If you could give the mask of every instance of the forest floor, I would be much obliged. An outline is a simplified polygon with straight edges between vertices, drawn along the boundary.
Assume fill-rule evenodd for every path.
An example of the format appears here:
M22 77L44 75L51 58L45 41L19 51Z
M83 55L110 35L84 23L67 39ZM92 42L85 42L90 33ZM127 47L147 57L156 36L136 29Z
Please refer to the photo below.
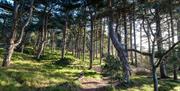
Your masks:
M89 62L88 61L88 55L85 61L80 60L76 58L70 54L66 54L66 57L72 59L73 61L68 65L57 65L53 63L59 59L60 52L54 52L52 53L48 51L45 51L45 55L41 57L41 60L38 60L33 57L31 51L25 51L25 53L23 53L15 52L12 58L12 61L10 66L6 68L2 67L0 67L0 91L152 91L153 89L152 78L146 76L140 75L132 75L131 78L132 83L129 88L125 87L116 88L115 89L113 85L109 84L110 80L108 77L103 77L101 73L101 66L99 65L99 61L98 59L94 60L93 66L94 64L94 66L92 70L88 70L87 71ZM160 91L180 91L180 80L175 81L171 79L169 79L159 80L159 85ZM3 55L3 51L1 48L0 50L0 65L2 62ZM180 73L179 76L180 78Z
M107 88L111 86L114 86L118 83L114 82L112 84L112 80L108 77L105 77L101 76L103 77L96 79L98 78L87 78L82 76L79 80L81 85L81 91L106 91ZM102 73L102 69L101 66L95 66L91 69L93 70L100 74Z

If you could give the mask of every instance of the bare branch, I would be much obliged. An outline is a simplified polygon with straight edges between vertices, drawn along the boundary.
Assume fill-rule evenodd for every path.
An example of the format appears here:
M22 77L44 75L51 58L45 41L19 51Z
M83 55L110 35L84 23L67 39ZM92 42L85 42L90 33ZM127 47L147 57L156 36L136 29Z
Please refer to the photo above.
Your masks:
M168 49L159 60L157 64L156 63L156 67L158 67L162 61L163 58L164 60L164 57L172 51L176 46L176 44L177 46L180 42L179 40L178 42L174 43L170 49L169 47L169 51Z
M134 49L128 49L128 51L133 51L146 56L150 56L152 54L147 52L142 52L138 50Z

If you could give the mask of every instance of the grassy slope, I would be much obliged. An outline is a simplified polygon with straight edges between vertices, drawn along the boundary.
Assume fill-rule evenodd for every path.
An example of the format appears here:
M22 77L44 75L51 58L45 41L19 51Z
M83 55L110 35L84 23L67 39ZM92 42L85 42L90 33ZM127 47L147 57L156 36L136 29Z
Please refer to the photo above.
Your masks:
M72 65L65 66L65 67L54 65L52 63L53 61L58 60L60 54L58 52L54 52L54 54L53 54L46 52L47 56L44 56L40 62L36 60L30 55L18 53L16 52L13 57L11 66L7 68L4 68L0 67L0 91L20 91L18 90L25 91L37 91L41 90L46 91L74 91L79 90L80 86L78 81L77 79L80 75L80 74L83 70L85 77L101 78L101 75L91 70L85 70L88 68L88 64L87 59L84 63L83 61L77 59L70 55L66 56L68 57L74 60L75 60ZM131 88L122 88L118 90L125 91L152 91L153 87L152 86L152 82L151 78L149 78L142 76L133 76L132 78L132 82L133 84L129 87ZM160 81L160 90L163 91L170 91L168 90L180 91L180 81L167 80L165 81ZM0 62L2 62L2 49L0 49ZM96 59L95 64L98 64L98 61Z
M4 68L0 67L0 91L20 91L18 90L27 91L37 91L41 90L50 91L54 90L59 91L66 91L73 90L71 91L78 90L79 88L79 84L77 80L76 80L79 76L82 71L87 75L84 76L89 77L99 77L100 75L95 72L91 70L84 70L88 68L84 67L84 64L87 64L87 62L83 62L69 55L68 57L76 61L71 65L66 66L64 67L51 64L54 63L52 62L58 60L60 54L57 53L53 54L49 53L48 56L44 56L40 62L39 62L36 60L30 55L18 53L16 52L13 57L12 60L13 60L10 67L6 68ZM0 51L0 62L2 62L2 48Z

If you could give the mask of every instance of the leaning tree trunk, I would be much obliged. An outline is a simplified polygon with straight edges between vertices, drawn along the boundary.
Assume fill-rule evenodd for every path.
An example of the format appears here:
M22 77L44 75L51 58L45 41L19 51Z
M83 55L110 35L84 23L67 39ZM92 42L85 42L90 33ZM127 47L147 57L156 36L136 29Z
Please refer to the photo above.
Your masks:
M15 51L17 51L23 53L24 52L25 44L27 40L27 38L28 32L26 31L23 37L23 39L21 43L16 47Z
M20 35L18 39L15 38L17 38L16 34L17 36L17 29L18 19L19 15L18 17L18 12L20 5L17 1L14 1L14 7L15 5L13 12L13 23L11 35L9 36L9 40L7 40L7 47L5 51L4 57L2 65L4 67L9 66L11 59L13 53L15 48L16 47L20 44L22 40L24 35L24 31L25 29L28 25L32 16L33 8L33 6L34 0L32 0L30 6L31 4L30 9L30 10L28 18L25 22L23 26L21 28ZM16 44L15 41L15 40L17 40Z
M130 74L130 68L128 63L128 59L126 55L127 55L127 50L126 52L124 48L123 47L123 46L118 40L117 36L116 36L114 31L112 27L112 20L109 20L109 27L110 37L114 46L116 49L118 53L119 58L122 60L123 64L124 78L126 83L129 84L130 78L129 80Z
M40 58L43 52L45 44L45 41L42 41L42 43L40 43L40 45L37 52L38 52L37 55L37 59L41 59Z
M112 11L111 13L112 9L112 0L109 0L109 8L111 11L110 10L109 19L108 26L110 37L114 46L116 49L118 53L119 58L120 58L123 63L124 78L125 83L129 84L130 80L129 76L130 78L130 67L128 63L128 59L126 55L127 55L127 51L125 51L125 49L123 47L122 43L118 41L117 35L115 33L113 29L113 20Z

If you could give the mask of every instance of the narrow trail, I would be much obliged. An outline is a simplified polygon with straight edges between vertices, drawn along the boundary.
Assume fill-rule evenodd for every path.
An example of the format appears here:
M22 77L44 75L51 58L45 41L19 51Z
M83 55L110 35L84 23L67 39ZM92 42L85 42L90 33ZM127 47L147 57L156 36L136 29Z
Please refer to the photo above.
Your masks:
M106 91L106 87L113 85L111 83L111 82L110 78L106 77L101 77L100 79L94 78L85 78L83 77L79 79L79 80L81 84L81 91ZM96 66L92 68L94 70L99 73L100 73L102 72L102 68L98 66Z

